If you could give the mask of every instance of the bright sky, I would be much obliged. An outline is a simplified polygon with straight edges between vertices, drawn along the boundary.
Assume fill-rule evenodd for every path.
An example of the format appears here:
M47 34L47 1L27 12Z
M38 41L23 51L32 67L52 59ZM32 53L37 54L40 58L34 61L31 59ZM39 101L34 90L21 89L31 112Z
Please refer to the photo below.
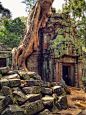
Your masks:
M12 19L17 18L15 17L27 16L29 15L25 12L25 9L26 5L20 2L24 0L0 0L0 1L4 7L9 9L11 11L12 15ZM53 7L55 7L57 10L62 8L62 4L64 3L64 0L54 0Z

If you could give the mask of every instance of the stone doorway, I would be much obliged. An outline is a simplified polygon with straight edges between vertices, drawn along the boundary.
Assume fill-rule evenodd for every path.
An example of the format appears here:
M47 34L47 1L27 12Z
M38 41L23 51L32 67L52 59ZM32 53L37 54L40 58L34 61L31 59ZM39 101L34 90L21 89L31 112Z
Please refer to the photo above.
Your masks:
M74 84L73 80L74 82L74 66L71 64L63 64L63 76L62 76L65 82L68 86L73 86Z

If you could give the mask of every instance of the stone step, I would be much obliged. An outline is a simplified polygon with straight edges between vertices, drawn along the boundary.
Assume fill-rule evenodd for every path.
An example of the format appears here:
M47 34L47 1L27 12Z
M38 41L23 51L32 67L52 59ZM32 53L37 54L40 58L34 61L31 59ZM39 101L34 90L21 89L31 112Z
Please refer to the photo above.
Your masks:
M40 111L44 109L44 107L42 101L43 100L38 100L34 102L29 103L31 102L26 102L25 104L21 106L25 111L26 109L26 113L27 115L31 115L35 114Z

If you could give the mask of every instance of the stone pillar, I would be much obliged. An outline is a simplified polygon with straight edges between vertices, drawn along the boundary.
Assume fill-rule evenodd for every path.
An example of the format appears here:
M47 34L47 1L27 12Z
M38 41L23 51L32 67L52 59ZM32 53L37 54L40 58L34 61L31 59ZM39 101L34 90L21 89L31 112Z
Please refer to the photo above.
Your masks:
M58 83L60 80L60 60L58 59L56 59L56 82Z
M56 82L60 82L58 80L58 62L56 62Z
M79 87L83 87L82 80L82 72L81 63L79 61L78 68L78 75Z
M62 70L63 72L62 67L62 63L60 63L60 78L62 78L62 72L63 74Z
M78 71L77 64L75 64L75 79L74 86L77 87L78 87Z

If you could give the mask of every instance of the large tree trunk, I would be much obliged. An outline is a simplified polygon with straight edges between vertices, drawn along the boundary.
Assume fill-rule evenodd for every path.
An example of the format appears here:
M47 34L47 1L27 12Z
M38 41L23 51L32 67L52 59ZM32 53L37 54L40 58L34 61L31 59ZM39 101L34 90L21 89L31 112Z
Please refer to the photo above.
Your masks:
M18 66L19 69L22 66L26 72L27 71L29 70L26 68L25 61L28 56L35 50L35 52L38 48L39 44L38 36L38 32L41 24L44 28L48 19L48 17L51 13L51 7L54 0L37 0L36 4L35 5L29 15L27 19L27 21L25 33L24 37L22 41L18 47L17 48L13 48L12 53L12 64L11 69L13 70L14 67Z

